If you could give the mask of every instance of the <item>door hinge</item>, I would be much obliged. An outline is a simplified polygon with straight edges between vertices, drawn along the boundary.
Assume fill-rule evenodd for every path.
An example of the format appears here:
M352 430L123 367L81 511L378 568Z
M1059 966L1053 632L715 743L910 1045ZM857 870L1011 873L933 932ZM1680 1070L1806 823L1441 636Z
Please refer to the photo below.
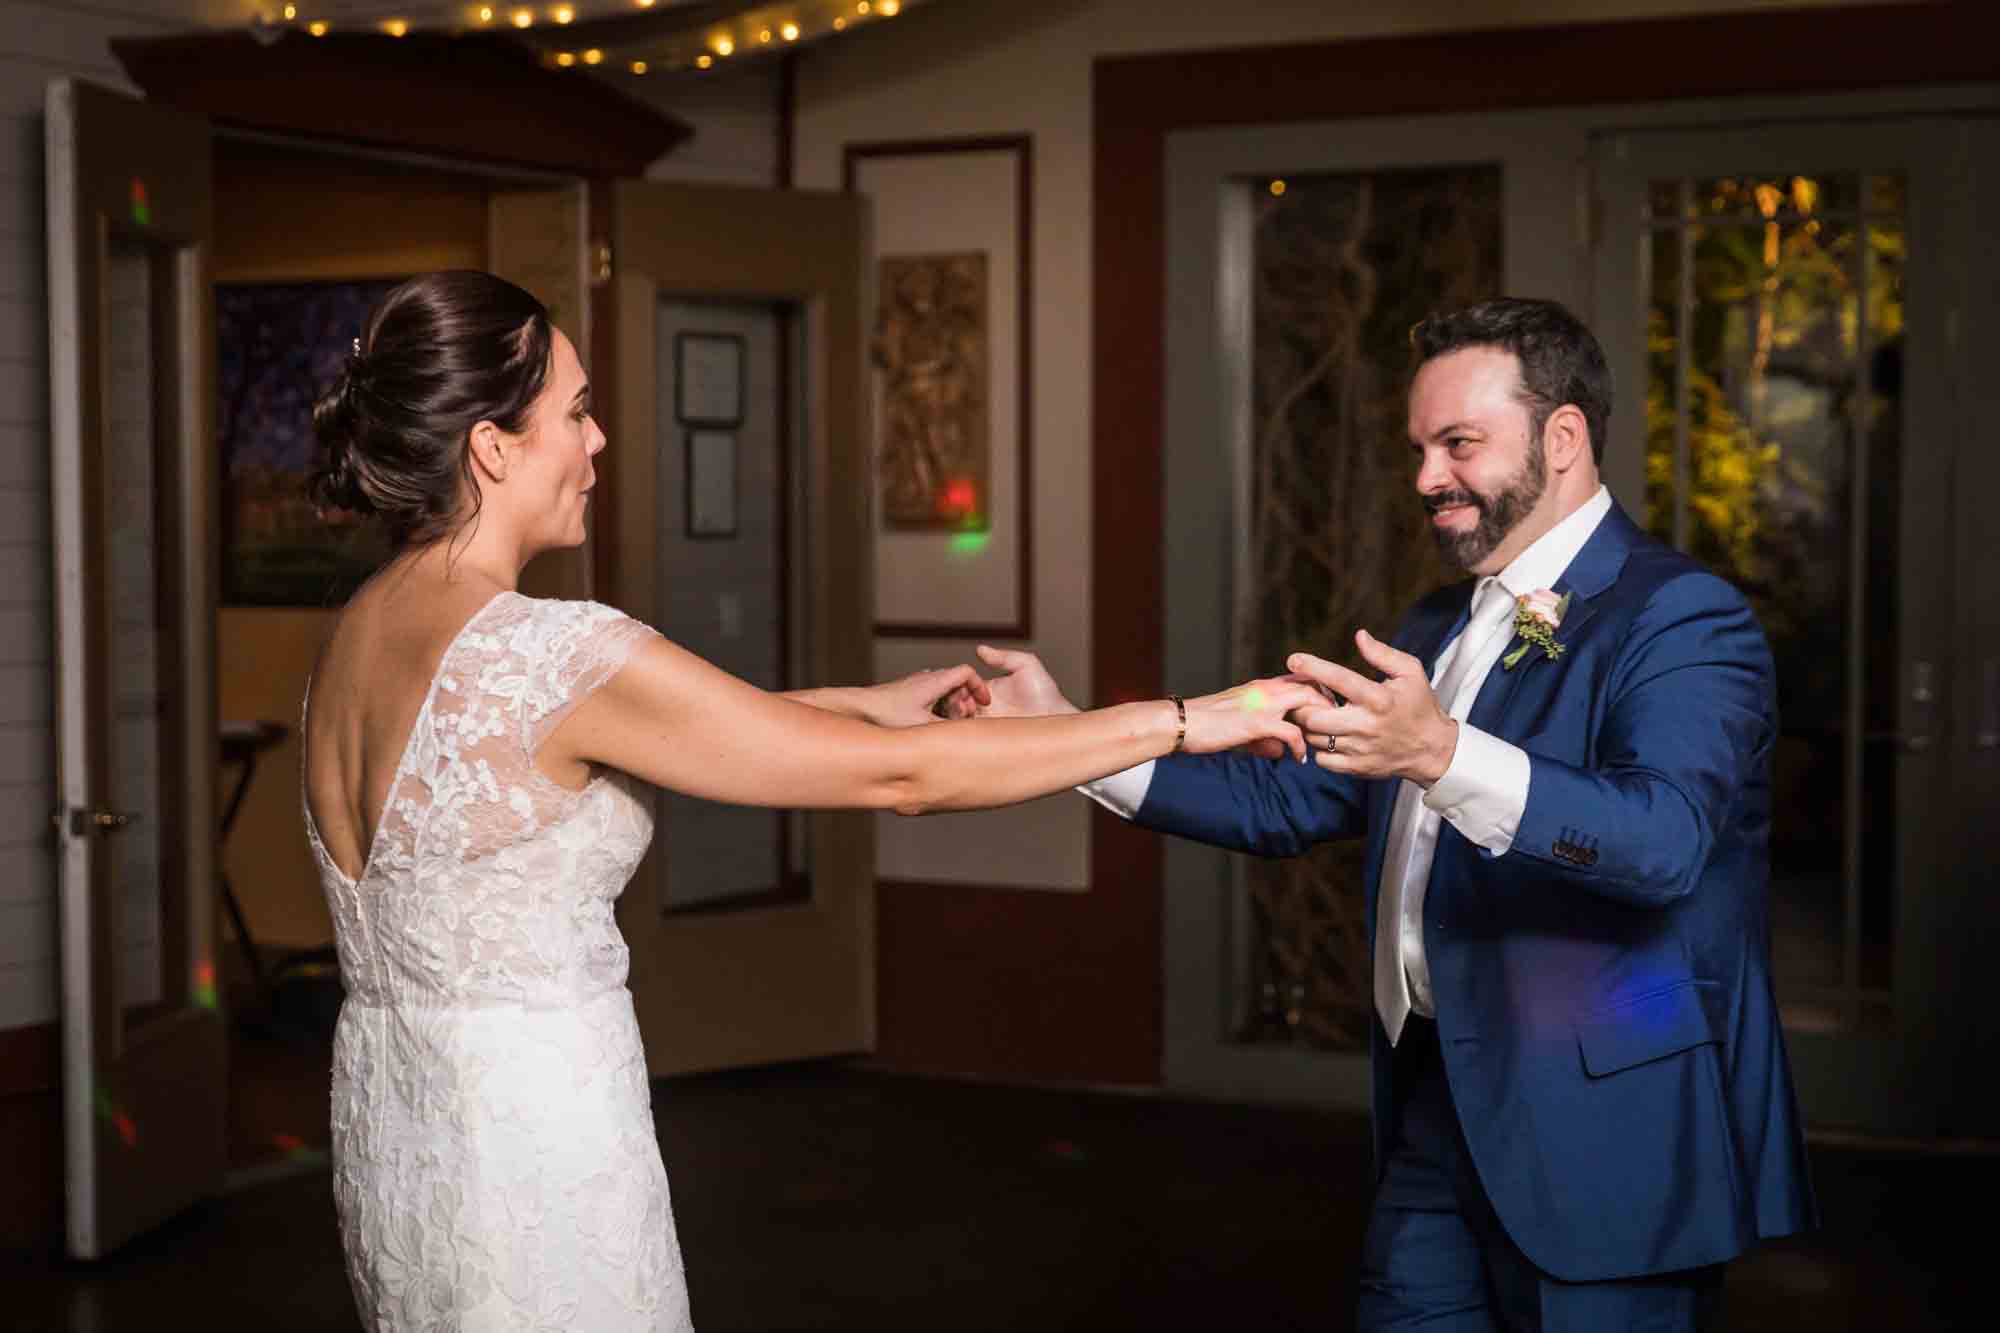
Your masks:
M66 810L58 809L50 818L58 831L75 838L82 838L93 832L114 832L119 831L140 820L140 816L133 812L73 808Z
M592 246L591 264L592 285L604 285L610 281L613 271L613 252L611 244L607 241L598 241Z

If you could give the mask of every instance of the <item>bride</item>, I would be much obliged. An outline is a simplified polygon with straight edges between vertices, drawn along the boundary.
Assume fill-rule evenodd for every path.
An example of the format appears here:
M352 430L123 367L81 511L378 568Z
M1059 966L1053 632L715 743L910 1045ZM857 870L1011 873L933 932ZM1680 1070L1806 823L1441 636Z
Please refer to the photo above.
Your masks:
M315 498L383 522L399 552L342 610L308 684L303 725L305 823L334 922L346 997L335 1038L332 1120L335 1201L356 1305L369 1330L683 1330L692 1324L613 904L647 846L652 826L644 783L734 805L890 809L908 814L1003 805L1059 790L1182 748L1202 753L1275 740L1303 757L1303 739L1283 715L1314 697L1307 685L1277 679L1203 698L1132 703L1061 718L928 722L933 704L962 715L987 692L970 666L865 689L769 694L723 672L606 605L532 599L516 591L519 572L536 553L581 543L602 433L590 416L590 387L574 350L533 296L483 272L445 272L413 278L384 297L314 419L326 455Z

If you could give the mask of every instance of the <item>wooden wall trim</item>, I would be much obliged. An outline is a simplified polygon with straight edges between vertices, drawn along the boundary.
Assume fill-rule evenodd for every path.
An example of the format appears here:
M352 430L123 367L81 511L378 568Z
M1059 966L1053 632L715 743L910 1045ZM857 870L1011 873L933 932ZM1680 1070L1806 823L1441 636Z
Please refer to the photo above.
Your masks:
M1020 887L890 880L877 883L876 941L878 1026L875 1057L880 1065L906 1072L971 1075L1028 1081L1150 1086L1158 1082L1159 1058L1156 1047L1135 1041L1132 1034L1158 1028L1159 996L1142 985L1129 985L1129 934L1149 908L1157 915L1157 895L1149 902L1097 884L1088 893ZM1156 858L1158 841L1142 834Z
M1640 101L1834 92L1994 79L2000 72L2000 48L1985 34L1991 6L1959 0L1930 3L1890 3L1488 30L1098 59L1092 74L1098 138L1125 128L1150 130Z
M1974 3L1871 5L1374 39L1291 46L1102 58L1093 65L1091 646L1092 698L1101 705L1163 693L1164 424L1166 268L1165 143L1168 132L1190 128L1761 94L1802 94L2000 79L2000 45L1990 41ZM1125 1077L1143 1063L1142 1082L1159 1080L1161 1040L1162 853L1159 839L1102 811L1092 811L1089 898L1105 912L1092 926L1124 942L1096 976L1039 976L1021 983L1038 1008L1111 1022L1108 991L1130 984L1152 1004L1144 1014L1118 1010L1119 1031L1097 1033L1105 1064L1082 1076ZM993 912L981 945L1001 957L1034 957L1041 920L1018 893L1019 908Z

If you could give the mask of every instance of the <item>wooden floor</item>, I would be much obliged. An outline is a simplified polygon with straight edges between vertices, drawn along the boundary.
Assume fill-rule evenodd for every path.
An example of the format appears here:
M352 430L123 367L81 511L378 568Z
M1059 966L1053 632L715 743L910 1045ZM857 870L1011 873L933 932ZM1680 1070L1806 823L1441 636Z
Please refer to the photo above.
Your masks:
M660 1081L653 1094L698 1325L706 1333L797 1330L1342 1330L1351 1327L1352 1285L1369 1189L1366 1122L1353 1115L918 1080L832 1063ZM0 1260L0 1329L354 1331L324 1164L324 1049L302 1037L239 1050L247 1081L236 1106L237 1188L95 1266L14 1257ZM1821 1144L1814 1153L1827 1226L1814 1236L1766 1248L1730 1269L1728 1328L1836 1333L1993 1327L1970 1312L1988 1260L1987 1229L1961 1208L2000 1189L2000 1156L1934 1155Z

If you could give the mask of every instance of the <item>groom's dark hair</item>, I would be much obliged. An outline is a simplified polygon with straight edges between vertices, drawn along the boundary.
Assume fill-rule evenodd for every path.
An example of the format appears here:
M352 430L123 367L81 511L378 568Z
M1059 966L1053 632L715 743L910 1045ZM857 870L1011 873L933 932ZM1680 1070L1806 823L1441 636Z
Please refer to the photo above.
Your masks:
M1574 404L1585 417L1595 462L1602 463L1613 398L1611 376L1600 344L1585 324L1561 304L1547 300L1501 297L1424 319L1411 330L1411 342L1416 355L1415 369L1438 357L1470 347L1495 347L1513 353L1520 364L1523 400L1529 411L1532 437L1538 441L1549 417L1561 406Z

